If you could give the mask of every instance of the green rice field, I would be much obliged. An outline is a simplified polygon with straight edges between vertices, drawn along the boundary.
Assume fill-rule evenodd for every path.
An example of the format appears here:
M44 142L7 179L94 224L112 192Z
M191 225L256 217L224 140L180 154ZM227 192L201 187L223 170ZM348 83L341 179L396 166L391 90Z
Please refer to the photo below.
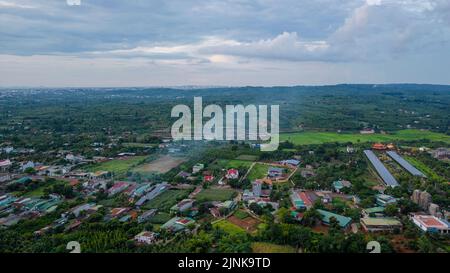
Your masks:
M349 142L355 143L360 142L388 142L398 140L410 140L427 139L433 141L441 141L450 144L450 136L440 133L411 129L398 131L392 134L376 134L364 135L357 133L351 134L328 132L310 132L288 133L281 134L280 141L289 141L297 145L324 144L322 143L338 142L342 143Z

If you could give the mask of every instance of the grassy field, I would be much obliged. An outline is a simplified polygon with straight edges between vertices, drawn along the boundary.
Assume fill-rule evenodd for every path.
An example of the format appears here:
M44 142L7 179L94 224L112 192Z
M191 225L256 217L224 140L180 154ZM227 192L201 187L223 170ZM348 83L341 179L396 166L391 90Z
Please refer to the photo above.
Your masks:
M239 160L229 160L221 159L216 161L217 165L221 167L221 168L228 169L235 168L233 169L246 168L248 169L251 165L253 163L249 161Z
M159 212L149 220L150 223L155 224L163 224L170 220L172 218L170 214L165 212Z
M250 216L249 215L247 212L246 212L242 210L236 210L236 211L233 215L238 218L240 219L244 219Z
M252 252L255 253L296 253L295 248L291 247L292 246L278 245L269 243L259 242L255 242L251 244Z
M204 202L209 201L224 201L232 199L235 193L235 191L231 189L222 189L210 188L202 191L196 196L196 200Z
M166 191L144 205L145 210L146 209L150 209L154 208L159 210L162 211L169 211L171 207L177 203L180 200L188 197L189 191L187 190L168 190Z
M427 177L432 178L438 180L443 180L443 178L439 176L439 175L426 165L420 161L412 157L408 156L404 156L405 159L409 162L415 167L424 173Z
M269 165L262 164L256 163L258 164L255 164L249 173L247 177L250 181L256 180L257 179L261 179L266 177L268 172L269 166Z
M289 141L297 145L321 144L325 143L336 142L344 143L349 142L355 143L360 142L386 142L398 140L410 140L427 139L433 141L442 141L450 144L450 137L444 134L427 131L423 131L411 129L398 131L393 134L386 134L388 135L380 134L365 135L357 134L342 134L330 132L311 132L289 133L281 134L280 141Z
M133 156L135 157L130 157L122 159L116 159L100 163L94 165L88 166L84 169L87 171L93 172L100 171L106 171L115 173L116 175L120 175L124 174L132 168L140 163L144 160L145 160L146 156Z
M228 233L231 235L236 234L242 233L246 233L246 231L242 228L226 220L222 220L213 224L213 227L219 228Z

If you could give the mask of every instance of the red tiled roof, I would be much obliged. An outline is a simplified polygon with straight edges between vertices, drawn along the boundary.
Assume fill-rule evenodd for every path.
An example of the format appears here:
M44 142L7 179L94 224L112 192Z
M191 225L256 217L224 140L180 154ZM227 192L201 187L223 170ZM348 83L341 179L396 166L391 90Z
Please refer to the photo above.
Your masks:
M301 192L298 194L301 199L302 199L306 206L312 206L312 202L309 198L305 192Z
M205 177L204 175L204 180L206 181L210 181L214 179L214 177L210 175L206 175Z
M79 184L81 182L79 180L75 179L71 179L69 183L71 187L72 186L73 187Z
M187 219L180 219L178 222L185 225L189 223L191 221Z
M431 216L425 215L417 215L414 217L425 225L425 226L430 227L442 228L446 228L448 227L435 218Z
M376 144L373 144L372 148L375 149L386 149L386 146L384 144L378 143L374 143Z

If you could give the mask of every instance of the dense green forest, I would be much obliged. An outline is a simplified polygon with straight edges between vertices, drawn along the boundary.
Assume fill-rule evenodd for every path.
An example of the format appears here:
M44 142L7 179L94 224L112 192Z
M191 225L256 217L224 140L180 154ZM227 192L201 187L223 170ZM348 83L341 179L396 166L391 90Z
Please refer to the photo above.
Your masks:
M282 131L293 131L308 130L354 132L366 127L390 132L408 128L426 129L443 133L449 133L448 107L450 103L450 87L429 85L338 85L336 86L304 87L284 87L260 88L256 87L193 89L132 88L126 89L36 89L0 90L0 132L1 140L37 148L51 144L56 147L68 143L83 145L82 141L101 141L112 135L119 135L132 142L139 141L146 142L150 136L167 135L173 120L170 116L171 108L178 104L193 105L193 96L202 96L204 105L215 103L219 105L254 104L280 105L280 125Z

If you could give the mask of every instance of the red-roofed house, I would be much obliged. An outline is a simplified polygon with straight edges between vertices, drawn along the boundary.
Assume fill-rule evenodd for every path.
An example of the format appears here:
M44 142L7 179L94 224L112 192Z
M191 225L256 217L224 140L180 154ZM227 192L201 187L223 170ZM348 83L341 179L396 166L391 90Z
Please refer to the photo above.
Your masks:
M310 198L306 192L302 191L293 191L290 196L291 201L295 209L308 209L312 207L313 206L313 202Z
M377 150L385 150L387 149L386 145L385 145L381 143L376 143L372 145L372 149Z
M80 184L80 181L77 179L72 179L69 181L69 185L72 187L75 187Z
M214 176L210 175L205 175L204 177L204 181L207 182L212 182L214 180Z
M130 184L126 182L117 182L108 190L108 194L111 196L119 193L123 191L130 186Z
M111 211L111 217L116 218L114 217L118 217L122 215L130 210L129 208L113 208Z
M8 159L4 160L1 160L0 163L0 170L4 171L8 169L12 164L12 162Z
M224 176L228 179L238 179L239 175L239 174L238 170L234 169L230 169L229 171L228 169L226 176Z

